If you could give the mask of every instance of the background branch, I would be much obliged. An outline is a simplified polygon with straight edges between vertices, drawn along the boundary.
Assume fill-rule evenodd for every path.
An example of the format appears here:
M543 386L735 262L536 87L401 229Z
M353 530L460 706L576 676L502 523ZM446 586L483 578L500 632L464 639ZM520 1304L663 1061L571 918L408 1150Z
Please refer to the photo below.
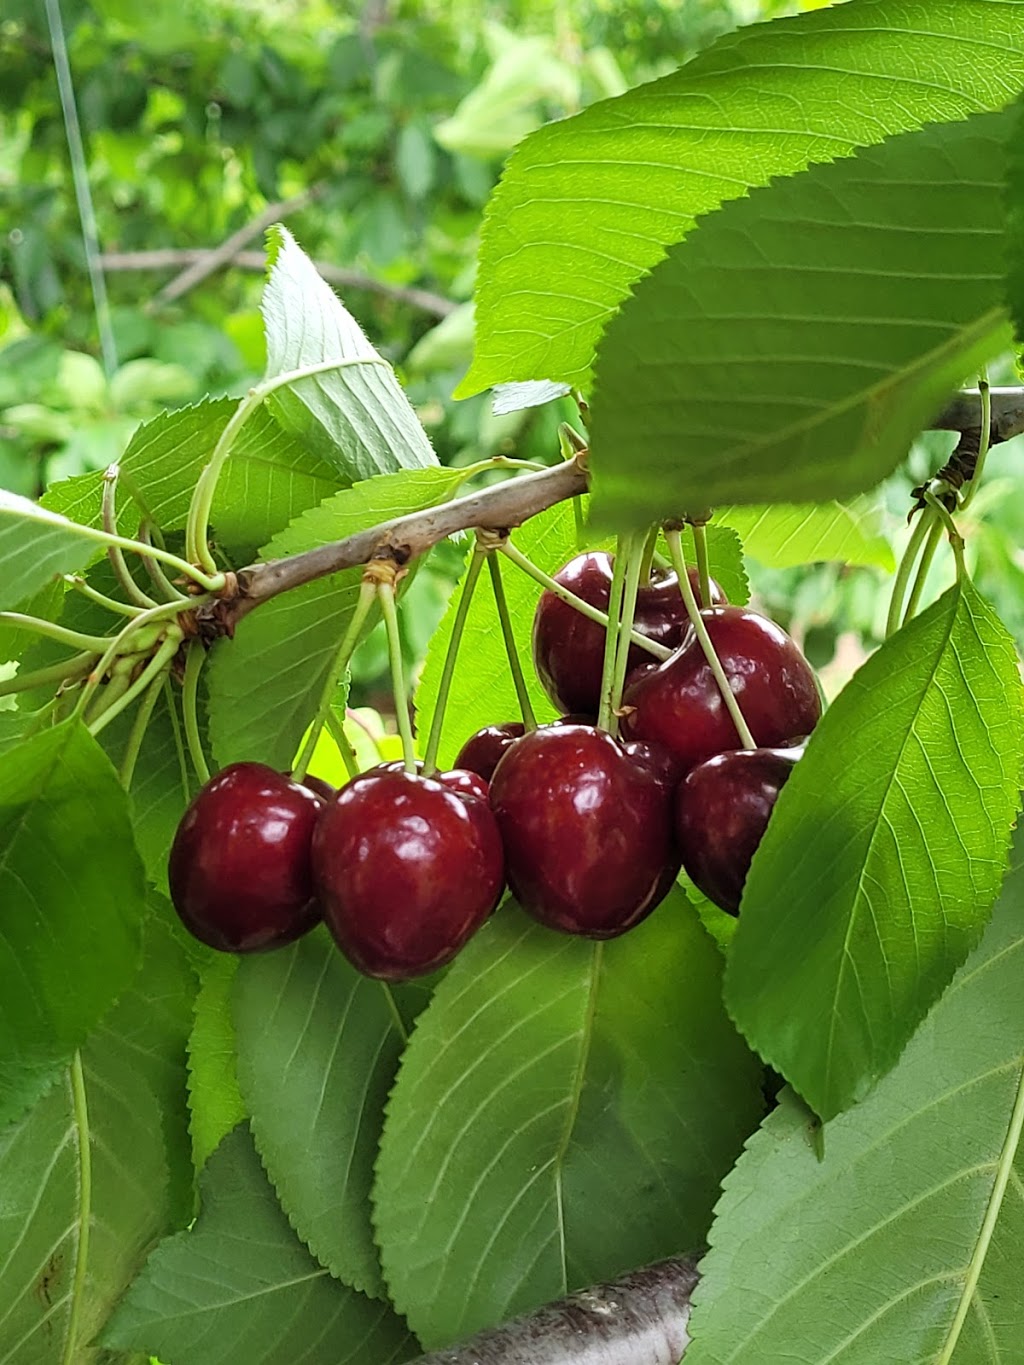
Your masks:
M236 249L225 256L219 247L211 249L160 249L130 252L105 252L98 259L103 268L110 272L137 271L161 271L201 263L205 265L201 279L224 265L262 273L266 267L266 258L263 252ZM453 312L458 304L436 293L410 286L403 286L380 280L357 271L316 259L314 264L319 274L330 284L343 289L360 289L407 304L431 315L442 318ZM166 301L168 287L158 297L158 301ZM194 277L188 287L199 281ZM279 205L277 211L279 216L283 207ZM211 256L219 257L211 263Z
M680 1258L667 1260L628 1275L617 1282L576 1293L493 1330L483 1332L460 1345L419 1357L410 1365L677 1365L688 1343L687 1324L691 1294L698 1278L694 1261Z

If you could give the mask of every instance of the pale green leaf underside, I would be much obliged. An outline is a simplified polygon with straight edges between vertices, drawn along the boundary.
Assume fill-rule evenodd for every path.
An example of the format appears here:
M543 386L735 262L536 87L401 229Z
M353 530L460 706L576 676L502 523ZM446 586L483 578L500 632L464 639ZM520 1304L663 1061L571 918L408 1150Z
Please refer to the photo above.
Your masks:
M247 1130L243 1125L228 1135L210 1159L201 1182L202 1209L194 1227L159 1244L119 1307L103 1339L110 1348L146 1350L178 1365L356 1365L388 1365L414 1356L416 1345L390 1308L340 1284L318 1265L296 1238L275 1199Z
M720 957L683 896L675 890L649 920L622 938L602 945L554 934L508 905L485 926L450 969L412 1035L388 1109L374 1192L376 1224L387 1286L426 1346L441 1345L575 1289L668 1254L692 1250L702 1242L717 1186L761 1109L758 1069L728 1023L719 1001Z
M260 761L283 770L290 767L300 741L315 712L358 598L362 569L354 568L294 589L260 606L240 622L233 638L219 643L208 666L211 743L218 765L245 760ZM262 549L263 560L287 556L361 531L378 523L449 500L459 484L459 472L446 469L420 469L379 476L338 493L295 518Z
M491 202L484 230L477 295L475 360L459 392L462 397L501 381L546 379L585 385L600 333L639 277L689 231L696 217L774 177L878 141L891 134L1004 106L1024 84L1024 24L1020 0L856 0L850 3L732 33L676 73L541 129L520 143Z
M56 575L75 571L89 562L96 550L95 542L82 536L67 519L15 494L0 490L0 610L11 610L42 589Z
M285 429L311 441L313 449L349 482L405 468L436 466L437 461L424 430L389 365L383 361L354 320L286 229L279 225L270 232L270 272L262 303L268 350L267 376L273 377L327 361L366 361L302 379L270 395L269 406Z
M191 1170L182 1097L185 1027L191 978L183 953L160 924L150 923L143 973L82 1051L85 1108L76 1113L70 1074L63 1071L43 1099L24 1118L0 1132L0 1363L62 1361L72 1323L75 1272L81 1232L80 1167L83 1144L90 1143L92 1168L89 1253L70 1360L79 1365L96 1359L88 1349L155 1238L183 1224L191 1214Z
M320 1262L345 1283L379 1298L384 1294L370 1217L370 1190L385 1104L406 1038L389 985L360 976L343 958L323 928L286 950L243 961L234 988L239 1080L259 1153L290 1222Z
M144 888L142 867L133 845L127 800L106 757L78 720L71 720L36 735L5 757L0 769L0 1045L0 1118L12 1118L41 1093L41 1082L56 1065L64 1063L128 983L136 967ZM95 858L97 847L104 848L103 859Z
M825 714L781 798L750 870L726 976L726 998L730 1011L752 1043L826 1119L857 1100L889 1069L981 932L999 887L1018 796L1024 744L1024 704L1013 644L991 609L966 580L890 640L863 666Z
M639 285L607 330L598 355L590 428L594 518L601 525L638 524L658 516L723 503L814 502L861 493L889 474L959 382L1006 345L1007 331L1002 304L1005 236L1003 189L1008 115L1004 111L910 133L760 189L705 218Z
M1018 1359L1024 1334L1024 1153L1006 1138L1024 1063L1024 846L1018 838L1016 862L986 936L889 1074L860 1106L826 1125L823 1162L817 1159L806 1112L788 1091L725 1182L696 1299L685 1365L757 1365L781 1359L852 1365L936 1365L943 1347L952 1347L951 1365L1005 1365ZM988 1249L981 1232L1001 1164L1013 1163ZM972 1259L982 1269L961 1330L953 1327Z

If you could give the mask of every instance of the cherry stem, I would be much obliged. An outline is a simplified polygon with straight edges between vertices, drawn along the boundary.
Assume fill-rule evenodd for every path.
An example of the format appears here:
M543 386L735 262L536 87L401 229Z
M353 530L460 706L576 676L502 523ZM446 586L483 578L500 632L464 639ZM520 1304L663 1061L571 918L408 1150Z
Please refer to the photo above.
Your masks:
M251 415L274 391L308 377L361 365L388 365L382 356L373 355L321 362L271 377L250 389L242 399L218 438L210 459L197 480L188 512L186 527L185 552L190 561L212 574L217 572L217 567L207 543L209 522L218 480L240 430Z
M709 561L706 528L706 522L694 522L691 528L694 541L696 566L698 570L700 600L703 605L709 608L712 604L711 595Z
M502 553L543 587L607 630L609 626L609 616L574 594L537 566L517 549L509 540L497 547ZM631 640L660 661L667 659L673 651L659 644L633 629L630 635Z
M111 642L111 637L95 636L78 632L52 622L21 613L2 611L0 615L0 623L39 634L62 644L92 651L97 654L103 653Z
M423 761L423 775L432 776L437 766L437 757L445 714L458 655L471 602L487 552L481 540L477 537L462 586L442 669Z
M357 776L360 771L358 759L354 748L345 732L343 723L332 708L327 711L326 726L336 746L350 778Z
M64 574L61 579L67 586L81 594L91 601L118 615L133 617L138 615L143 610L142 606L120 602L100 592L87 582L84 576L77 574Z
M107 555L119 583L129 598L144 610L157 604L143 592L130 573L121 548L115 544L108 544ZM118 536L116 509L116 493L119 476L119 467L115 462L105 470L103 475L102 508L101 514L104 531L111 536Z
M122 694L103 710L102 714L87 725L94 738L112 721L118 717L130 704L148 688L160 682L177 652L182 638L180 628L173 628L138 676Z
M937 514L930 524L930 529L921 554L914 580L902 619L902 624L906 625L917 612L935 554L942 537L944 528L941 519Z
M173 585L153 555L147 553L140 556L150 580L162 599L169 602L187 603L189 599ZM144 545L152 549L152 523L144 519L140 526L137 539Z
M517 696L525 730L529 732L537 728L537 722L529 696L528 688L522 667L501 574L500 560L492 552L486 557L497 613L501 626L510 671Z
M176 755L177 755L183 800L187 804L191 796L187 761L181 731L174 692L168 676L164 676L161 687L165 700L172 731Z
M615 715L615 679L624 591L627 569L632 566L628 559L627 548L631 543L631 538L619 536L612 567L612 577L609 592L609 604L603 660L597 727L613 735L617 734L617 721Z
M647 585L649 582L656 549L658 534L658 527L653 527L644 541L640 573L640 583Z
M992 416L991 392L986 372L979 375L978 386L981 401L982 417L979 450L972 476L960 503L960 511L968 507L978 489L991 444Z
M406 772L413 775L416 771L415 747L403 664L401 639L393 586L387 582L379 582L376 588L386 629L397 723L402 742L403 758Z
M105 652L90 672L75 709L76 714L82 714L92 694L116 658L129 653L141 653L156 646L164 634L163 621L181 614L181 603L161 603L141 612L128 622L109 644ZM210 598L205 595L189 599L195 605L201 605ZM142 640L132 638L142 632ZM131 648L127 644L131 637Z
M206 649L200 640L191 640L187 647L182 692L182 707L185 738L193 768L200 785L204 785L210 780L211 774L205 758L200 731L198 713L198 696L199 678L205 659Z
M934 509L929 507L921 511L902 556L893 583L885 633L885 638L890 638L899 629L903 614L904 603L916 560L934 522Z
M152 717L157 701L162 694L169 670L165 668L159 678L154 679L142 700L134 718L119 772L120 783L126 791L130 789L136 765L148 726Z
M323 729L329 717L333 701L360 639L368 615L376 599L376 587L374 582L364 579L361 585L354 611L325 680L317 711L304 744L292 769L292 780L302 783Z
M647 552L657 535L655 527L645 539L637 535L626 542L625 549L627 564L621 609L620 631L617 646L614 675L609 698L609 717L611 734L618 735L618 710L620 706L626 677L631 646L630 634L636 608L637 595L643 575L644 565L647 561Z
M744 749L754 749L758 747L746 722L712 642L690 581L683 552L680 532L676 530L667 530L666 539L690 621L718 686Z
M0 681L0 698L40 687L46 687L78 679L88 674L98 656L94 651L76 655L58 664L23 674L19 673L12 678Z

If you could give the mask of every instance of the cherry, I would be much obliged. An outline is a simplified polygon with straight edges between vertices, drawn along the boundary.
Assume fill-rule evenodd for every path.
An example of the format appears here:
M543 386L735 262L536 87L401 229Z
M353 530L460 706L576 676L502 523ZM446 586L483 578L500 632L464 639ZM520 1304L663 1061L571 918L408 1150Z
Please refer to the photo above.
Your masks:
M460 768L435 772L431 777L448 789L464 796L469 796L486 802L488 797L488 782L475 772ZM404 760L390 760L371 769L352 780L358 781L371 774L381 772L406 772ZM423 760L416 760L416 773L422 776Z
M812 669L787 633L764 616L745 608L725 607L702 612L709 634L754 740L761 746L776 746L809 733L820 716L821 703ZM640 676L625 689L621 730L629 738L644 739L673 750L687 771L712 755L740 747L739 737L698 640L694 637L655 670Z
M698 888L724 910L736 915L751 861L760 842L779 793L802 754L802 747L727 751L694 767L679 787L676 799L676 828L685 871Z
M332 801L337 793L337 788L320 777L307 773L302 780L302 785L326 802Z
M565 725L541 728L518 739L501 759L491 781L490 800L504 844L509 885L525 910L548 927L596 938L611 938L634 926L655 908L676 876L679 866L672 826L672 781L653 745L626 746L593 727Z
M496 905L503 888L503 853L497 826L486 801L451 790L437 780L399 770L378 768L354 778L324 811L313 837L314 879L326 924L345 956L364 974L394 982L427 973L450 961Z
M181 820L169 855L170 896L183 923L196 938L221 951L250 952L285 945L301 936L321 919L313 888L310 852L314 828L325 803L308 789L263 764L238 762L222 770L201 789Z
M560 709L593 717L598 713L606 631L602 627L547 590L538 601L533 624L533 658L536 672L547 694ZM689 621L675 572L654 568L650 582L638 591L634 628L650 638L672 649L682 643L689 629ZM554 576L559 583L596 608L608 610L614 559L607 552L591 552L575 557ZM638 645L631 646L627 668L635 668L651 657ZM711 580L712 606L727 601L719 585ZM695 568L688 573L700 603L699 577Z
M454 768L475 772L488 782L501 757L514 740L523 735L525 727L522 722L506 722L481 728L466 740L455 759Z

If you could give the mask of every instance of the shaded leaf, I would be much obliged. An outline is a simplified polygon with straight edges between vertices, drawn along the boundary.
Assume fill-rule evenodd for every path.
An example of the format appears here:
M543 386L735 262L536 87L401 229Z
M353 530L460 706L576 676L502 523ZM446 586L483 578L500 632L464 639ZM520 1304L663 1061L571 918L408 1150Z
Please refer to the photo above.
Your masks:
M1006 299L1015 330L1018 349L1024 348L1024 96L1017 101L1009 147L1006 201L1007 213L1008 268Z
M188 1096L193 1159L196 1170L201 1171L222 1140L248 1115L238 1086L236 1054L236 1037L231 1011L231 991L240 960L237 956L210 951L199 966L199 984L188 1045Z
M185 957L156 917L147 922L143 969L135 983L81 1051L81 1070L64 1071L32 1111L0 1132L0 1339L7 1361L66 1361L81 1365L97 1359L88 1348L121 1293L134 1276L153 1240L188 1221L192 1207L192 1178L184 1103L184 1051L192 976ZM91 1164L88 1209L82 1202L82 1162L87 1149ZM75 1288L77 1258L87 1254L82 1284ZM86 1216L90 1224L87 1251L81 1239Z
M640 283L601 341L591 411L592 512L597 524L621 526L725 502L758 503L817 501L860 493L891 472L958 382L1006 346L1006 319L1002 305L1005 235L1002 197L1009 116L1000 112L927 128L762 188L709 216Z
M780 568L823 561L837 561L849 564L877 566L892 571L895 567L893 551L881 528L881 517L874 509L856 504L843 504L835 501L816 505L777 505L765 507L727 505L715 509L715 519L737 530L747 553L768 567Z
M1024 1269L1024 1151L1020 1146L1024 1019L1024 840L1018 837L1016 861L984 939L907 1048L896 1067L859 1107L827 1124L820 1161L811 1137L808 1113L787 1090L724 1184L696 1298L685 1365L760 1365L767 1360L843 1361L843 1365L945 1361L966 1365L1014 1361L1024 1338L1024 1303L1018 1291ZM989 1211L996 1216L990 1239L983 1223ZM969 1270L980 1272L976 1287L968 1285ZM962 1326L955 1321L959 1308L967 1309Z
M165 1241L156 1249L122 1301L103 1338L107 1347L152 1352L179 1365L293 1365L388 1365L414 1356L416 1345L390 1309L333 1280L296 1239L276 1201L246 1128L241 1126L228 1135L210 1159L201 1182L202 1209L194 1227Z
M425 433L389 364L381 357L284 226L277 225L268 235L270 271L262 302L268 348L268 378L332 361L347 362L344 366L298 380L270 395L268 405L285 429L309 441L313 450L349 482L405 468L434 466L438 463Z
M76 526L65 517L47 510L28 499L0 489L0 610L11 610L44 588L55 575L75 571L89 562L96 550L96 542L83 536Z
M692 1250L703 1242L720 1180L761 1111L759 1069L731 1028L719 1001L721 958L681 893L674 891L654 916L622 938L603 944L553 934L510 906L491 919L455 961L413 1033L389 1106L377 1169L375 1215L385 1275L392 1297L427 1346L442 1345L567 1292L665 1255Z
M5 755L0 770L0 978L5 983L0 1002L0 1119L14 1117L42 1093L57 1064L64 1064L131 979L136 967L144 888L142 868L133 843L126 798L105 755L78 720L70 720L38 734Z
M1004 628L968 580L953 588L870 658L827 711L782 793L747 880L726 976L726 999L732 1014L752 1044L826 1119L860 1099L890 1067L980 935L1001 883L1024 759L1024 702L1014 649Z
M812 161L839 157L898 132L1004 106L1024 84L1024 28L1018 1L859 0L729 34L679 71L538 130L520 144L510 159L485 220L476 298L476 356L458 396L506 381L547 379L585 385L600 334L638 279L690 230L696 217L776 176L795 173Z
M370 1190L385 1104L407 1036L390 985L361 976L339 952L323 927L282 952L251 958L241 964L234 991L239 1077L257 1147L290 1223L320 1262L346 1284L378 1297L385 1297L370 1219Z

